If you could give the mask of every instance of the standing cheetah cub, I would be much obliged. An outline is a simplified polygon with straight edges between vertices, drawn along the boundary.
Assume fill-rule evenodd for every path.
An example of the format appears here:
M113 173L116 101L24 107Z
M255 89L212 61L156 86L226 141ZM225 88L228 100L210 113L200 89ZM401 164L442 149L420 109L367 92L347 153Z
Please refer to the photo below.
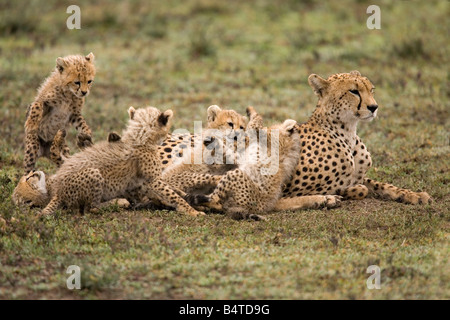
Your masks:
M24 168L26 174L34 169L38 157L44 156L50 158L60 167L63 161L60 155L53 152L52 148L55 136L59 130L66 129L70 123L78 130L77 145L81 148L92 145L91 131L81 113L86 97L89 92L95 77L94 54L90 52L87 56L75 55L57 58L55 70L51 74L42 84L34 101L28 108L25 125L25 145ZM63 151L64 156L69 156L69 150L66 144Z
M51 199L41 214L46 215L54 213L59 207L79 207L81 212L86 208L99 208L101 203L117 198L124 198L131 200L145 196L177 210L193 216L205 214L194 209L165 183L161 179L162 166L159 160L157 152L158 146L168 134L173 114L171 109L161 113L158 109L151 107L136 110L131 106L128 111L130 118L129 123L121 138L98 143L68 158L54 175L50 178L45 189L45 183L41 183L40 192L44 193L48 191ZM21 194L15 194L15 199L19 198Z

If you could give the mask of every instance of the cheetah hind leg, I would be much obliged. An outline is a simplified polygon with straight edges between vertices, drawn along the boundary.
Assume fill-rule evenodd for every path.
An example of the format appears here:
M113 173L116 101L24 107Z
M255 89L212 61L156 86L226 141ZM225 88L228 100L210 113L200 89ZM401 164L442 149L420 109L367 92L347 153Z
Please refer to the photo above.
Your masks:
M65 142L66 132L63 128L62 130L58 130L57 134L55 136L50 148L50 160L52 161L59 167L61 166L67 156L68 152L67 148L68 149Z

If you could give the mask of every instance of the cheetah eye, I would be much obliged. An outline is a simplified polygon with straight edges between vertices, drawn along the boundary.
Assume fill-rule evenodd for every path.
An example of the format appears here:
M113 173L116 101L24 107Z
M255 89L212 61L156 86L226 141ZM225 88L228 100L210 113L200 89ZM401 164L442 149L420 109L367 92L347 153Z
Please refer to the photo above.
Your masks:
M350 92L351 93L355 95L359 95L359 91L357 90L349 90Z
M235 125L231 122L228 122L228 125L233 128L234 126Z
M79 81L73 82L77 85L80 86L81 82Z
M239 127L241 128L239 129L244 130L244 127L242 126Z
M92 80L90 80L89 79L88 84L91 84L92 82Z

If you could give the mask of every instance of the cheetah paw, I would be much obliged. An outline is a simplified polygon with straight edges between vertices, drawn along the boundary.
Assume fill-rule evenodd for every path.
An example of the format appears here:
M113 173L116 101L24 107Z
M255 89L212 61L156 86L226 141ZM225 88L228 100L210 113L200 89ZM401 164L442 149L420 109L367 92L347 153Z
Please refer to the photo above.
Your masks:
M190 216L196 217L201 216L205 216L206 214L204 212L195 210L192 210L186 213Z
M263 216L254 214L250 214L248 217L248 219L254 220L257 221L267 221L267 218Z
M116 200L115 203L119 208L122 208L126 209L130 208L131 204L130 203L127 199L124 198L120 198Z
M402 197L401 202L408 204L428 204L432 202L433 200L430 195L426 192L421 192L419 193L413 192L406 194Z
M340 206L343 198L342 196L334 195L326 195L325 198L323 205L323 207L328 209L331 208L335 208Z

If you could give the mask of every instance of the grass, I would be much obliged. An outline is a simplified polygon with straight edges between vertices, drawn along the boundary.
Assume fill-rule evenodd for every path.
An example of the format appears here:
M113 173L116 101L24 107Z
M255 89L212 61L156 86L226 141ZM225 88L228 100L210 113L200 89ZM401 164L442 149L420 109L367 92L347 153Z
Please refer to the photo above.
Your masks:
M380 3L382 30L366 29L366 1L346 2L284 1L279 6L270 1L257 1L244 3L216 1L175 1L148 3L144 1L80 1L82 30L67 30L66 2L52 0L43 2L0 1L0 137L0 299L44 298L93 299L104 298L205 299L450 299L449 229L450 183L449 158L449 92L448 1ZM237 222L216 214L196 219L168 211L124 211L112 206L100 214L72 215L65 212L43 220L34 219L37 210L22 211L12 205L10 197L21 173L23 130L27 105L33 100L35 90L52 69L58 55L95 53L98 75L83 112L97 140L105 139L109 130L120 131L124 127L127 107L151 105L175 110L175 128L193 129L193 121L206 120L206 109L211 103L244 112L246 105L254 105L266 118L268 125L291 117L303 123L313 111L316 99L306 81L311 72L322 76L358 69L376 85L376 99L380 106L379 117L373 122L359 125L359 133L371 152L374 164L368 176L403 187L430 192L435 201L431 205L414 206L372 199L344 202L341 208L333 210L312 210L269 214L267 222ZM81 266L82 290L69 291L66 287L66 268L71 265ZM367 290L367 267L374 264L381 267L381 290ZM56 169L48 160L40 159L37 166L48 172ZM72 129L67 138L74 151L75 133Z

